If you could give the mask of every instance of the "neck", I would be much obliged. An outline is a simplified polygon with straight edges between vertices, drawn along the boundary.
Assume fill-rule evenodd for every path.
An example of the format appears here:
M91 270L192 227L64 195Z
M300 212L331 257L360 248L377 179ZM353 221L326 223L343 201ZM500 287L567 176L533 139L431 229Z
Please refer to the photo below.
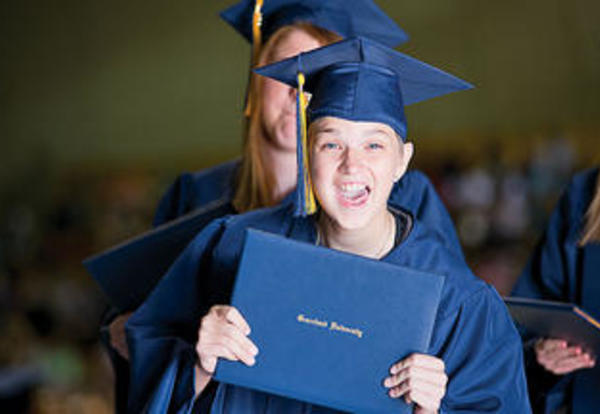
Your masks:
M320 215L318 226L321 233L327 246L334 249L372 258L378 259L384 256L393 248L394 244L396 229L394 216L386 209L382 213L378 215L368 224L362 228L354 229L346 229L342 228L325 214Z
M265 169L272 175L274 184L271 195L273 200L277 203L287 196L296 187L297 175L297 167L296 154L295 150L291 151L277 147L266 141L261 147L261 153Z

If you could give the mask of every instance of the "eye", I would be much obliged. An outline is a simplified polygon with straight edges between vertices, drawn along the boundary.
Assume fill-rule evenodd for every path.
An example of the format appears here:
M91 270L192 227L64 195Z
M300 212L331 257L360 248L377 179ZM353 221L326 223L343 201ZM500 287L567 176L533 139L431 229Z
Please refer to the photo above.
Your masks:
M383 146L383 145L377 142L372 142L367 144L367 148L370 150L377 150L385 148Z
M322 149L324 150L331 151L340 149L341 147L340 145L334 142L326 142L322 144Z

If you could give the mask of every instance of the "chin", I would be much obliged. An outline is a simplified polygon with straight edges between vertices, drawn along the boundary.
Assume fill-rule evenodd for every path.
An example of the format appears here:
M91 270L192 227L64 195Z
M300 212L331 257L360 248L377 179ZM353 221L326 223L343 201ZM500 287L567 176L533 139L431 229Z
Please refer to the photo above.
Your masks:
M353 230L365 228L367 226L371 223L375 215L375 211L369 203L361 206L350 206L336 202L332 202L325 206L322 205L323 210L332 222L342 229L347 230Z
M344 230L355 230L362 229L368 226L372 220L372 216L371 212L355 211L335 211L330 214L326 213L331 220L340 228Z
M274 140L276 146L280 149L286 151L296 151L296 128L294 127L293 129L289 128L282 129L281 131L277 131L276 136Z

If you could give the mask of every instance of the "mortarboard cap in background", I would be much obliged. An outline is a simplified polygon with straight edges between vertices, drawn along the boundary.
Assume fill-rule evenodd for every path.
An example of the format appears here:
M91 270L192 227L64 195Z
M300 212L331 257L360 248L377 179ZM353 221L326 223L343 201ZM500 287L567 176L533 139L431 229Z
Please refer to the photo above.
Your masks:
M250 42L253 43L253 19L256 10L260 13L260 24L263 41L268 39L275 31L283 26L299 22L305 22L336 33L342 37L362 36L374 39L391 47L395 47L407 41L409 36L371 0L243 0L221 12L221 17Z
M391 47L395 47L407 41L409 36L371 0L352 0L352 7L348 4L348 0L243 0L221 12L221 17L252 44L251 67L257 66L263 43L278 29L284 26L300 22L309 23L320 28L333 32L344 38L356 36L362 36L375 39ZM249 117L253 106L248 89L246 93L246 104L245 115ZM250 77L249 86L254 78Z
M258 74L272 78L299 89L298 98L298 184L297 215L310 214L316 210L307 166L306 135L306 99L303 93L305 89L313 95L307 110L310 122L326 115L355 121L379 122L390 126L404 140L407 135L407 126L404 110L404 106L454 92L472 88L471 84L430 65L371 40L360 37L355 37L298 55L254 70Z

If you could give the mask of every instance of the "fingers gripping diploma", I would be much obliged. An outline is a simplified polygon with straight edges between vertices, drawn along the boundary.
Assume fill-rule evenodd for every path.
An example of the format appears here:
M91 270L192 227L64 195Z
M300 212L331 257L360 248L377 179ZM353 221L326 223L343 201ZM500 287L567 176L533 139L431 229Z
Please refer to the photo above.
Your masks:
M569 373L582 368L592 368L595 364L595 360L589 354L582 351L581 347L577 346L569 346L565 340L551 339L540 339L535 346L535 350L537 361L542 367L556 375L561 375Z
M218 358L223 358L233 361L240 361L249 366L254 365L258 349L248 337L251 331L249 326L238 310L234 307L223 305L214 305L201 320L196 348L198 359L196 389L198 393L205 387L215 370Z
M384 380L384 386L389 389L388 393L391 398L399 398L404 397L405 401L409 404L414 402L416 404L415 413L425 414L426 413L436 413L439 408L446 391L446 385L448 380L445 370L444 362L440 359L429 355L415 353L395 364L390 369L390 376Z

